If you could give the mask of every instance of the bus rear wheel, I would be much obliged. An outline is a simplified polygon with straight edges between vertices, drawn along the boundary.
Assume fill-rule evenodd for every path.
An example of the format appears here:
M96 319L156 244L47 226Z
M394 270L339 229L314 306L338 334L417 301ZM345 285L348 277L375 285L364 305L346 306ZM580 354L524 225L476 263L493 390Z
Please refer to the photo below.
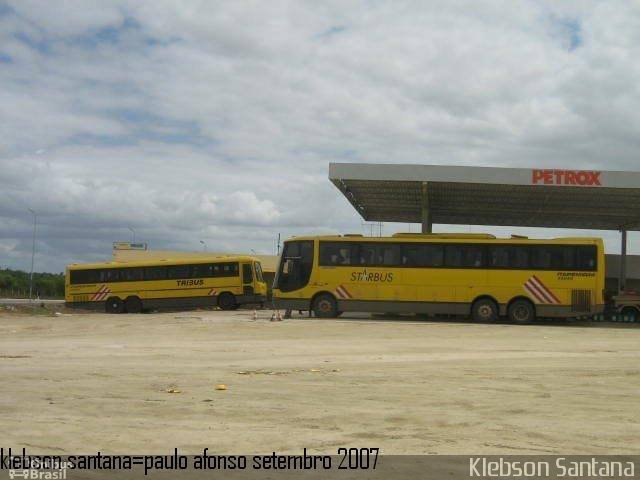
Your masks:
M106 313L117 314L122 313L124 309L124 305L122 301L119 297L111 297L106 300L105 305L105 309Z
M143 308L142 302L140 298L136 296L126 297L125 304L125 308L128 313L140 313Z
M488 298L482 298L473 303L471 311L472 319L476 322L493 322L497 320L499 312L496 303L492 300Z
M228 292L225 292L220 295L218 299L218 306L223 310L234 310L238 308L238 306L234 295Z
M535 319L535 309L532 303L527 300L522 299L520 300L516 300L511 303L508 308L508 317L510 322L520 324L527 324L532 323Z
M335 299L332 295L328 294L319 294L315 299L312 306L313 311L316 317L321 318L334 318L338 316L337 303Z

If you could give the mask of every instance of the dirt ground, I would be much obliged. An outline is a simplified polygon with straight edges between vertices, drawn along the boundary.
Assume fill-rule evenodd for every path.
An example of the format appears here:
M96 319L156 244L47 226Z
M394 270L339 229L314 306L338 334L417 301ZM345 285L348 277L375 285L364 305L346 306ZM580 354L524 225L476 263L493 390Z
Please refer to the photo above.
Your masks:
M640 446L640 328L635 325L582 325L568 324L520 326L361 318L324 320L301 318L269 323L269 311L258 312L258 321L248 312L196 312L131 315L86 314L34 315L12 312L0 313L0 428L3 447L25 448L32 453L132 453L167 454L176 446L183 453L201 453L204 446L216 453L301 453L303 446L314 452L335 454L338 447L379 447L384 454L637 453ZM225 384L228 390L215 390L216 384Z

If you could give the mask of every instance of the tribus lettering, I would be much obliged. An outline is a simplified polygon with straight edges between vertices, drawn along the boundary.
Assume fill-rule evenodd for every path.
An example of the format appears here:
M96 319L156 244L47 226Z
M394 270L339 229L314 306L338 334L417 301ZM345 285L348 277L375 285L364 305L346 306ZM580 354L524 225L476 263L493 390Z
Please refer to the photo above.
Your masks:
M351 272L351 281L354 282L358 281L363 282L393 282L393 273L369 272L365 271L359 272Z
M176 281L178 286L182 287L189 286L200 286L204 284L204 281L201 279L191 279L187 280L178 280Z

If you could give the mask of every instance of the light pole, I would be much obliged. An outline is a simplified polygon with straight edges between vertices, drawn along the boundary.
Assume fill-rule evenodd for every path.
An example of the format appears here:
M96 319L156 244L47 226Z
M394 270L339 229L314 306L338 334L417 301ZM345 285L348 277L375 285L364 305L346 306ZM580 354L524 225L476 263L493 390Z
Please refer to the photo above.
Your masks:
M206 243L202 240L198 241L203 245L203 251L205 252L207 251L207 247Z
M34 222L33 225L32 248L31 265L29 283L29 299L32 300L33 284L33 276L34 266L35 250L36 234L37 216L36 212L32 209L28 207L28 211L32 213Z
M132 233L133 239L133 243L137 242L136 241L136 235L135 230L131 227L127 227Z

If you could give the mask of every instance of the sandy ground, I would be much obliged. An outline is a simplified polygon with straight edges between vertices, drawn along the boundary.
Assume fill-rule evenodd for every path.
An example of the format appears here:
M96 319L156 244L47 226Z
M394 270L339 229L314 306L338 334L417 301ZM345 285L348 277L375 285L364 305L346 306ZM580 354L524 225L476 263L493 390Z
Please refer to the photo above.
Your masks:
M518 326L379 319L314 320L301 317L277 323L268 322L269 312L259 312L259 320L252 320L250 311L232 312L194 312L133 315L76 314L57 316L0 313L0 428L3 447L26 448L32 453L169 453L176 446L184 453L200 453L205 446L217 453L301 453L303 446L315 452L335 454L338 447L378 447L386 454L458 453L462 454L517 453L637 453L640 446L640 328L632 325L552 325ZM213 389L221 382L229 387L225 392Z

